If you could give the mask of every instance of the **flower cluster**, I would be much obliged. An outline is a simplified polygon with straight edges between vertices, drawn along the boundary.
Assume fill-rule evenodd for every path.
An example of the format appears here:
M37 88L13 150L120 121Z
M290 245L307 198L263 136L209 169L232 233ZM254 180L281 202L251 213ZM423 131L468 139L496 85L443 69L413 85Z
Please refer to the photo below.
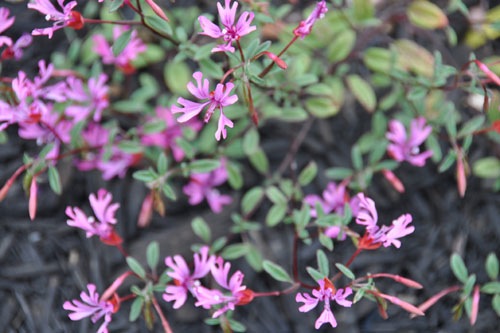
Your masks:
M236 23L236 13L238 5L238 2L233 2L232 6L230 6L231 0L225 0L225 6L223 7L221 3L217 3L218 11L220 19L220 23L224 26L221 28L202 15L198 19L203 32L200 33L215 39L223 38L226 43L219 45L212 49L212 52L234 52L235 48L231 45L235 42L238 42L241 37L250 33L256 29L256 27L250 25L254 17L254 13L244 11Z
M230 310L234 310L236 305L243 305L249 303L253 298L253 292L243 285L244 274L240 271L236 271L233 275L229 275L231 264L225 261L220 257L216 257L208 254L209 250L208 247L202 247L198 253L194 254L194 268L192 273L191 273L185 260L181 256L167 257L165 260L166 265L171 269L167 274L174 279L174 285L168 285L163 296L164 300L168 302L174 302L173 307L176 309L181 307L186 301L188 293L196 299L195 306L200 306L206 309L214 309L213 319ZM225 292L218 289L210 289L202 285L200 279L208 275L210 272L212 277Z
M323 1L319 1L314 9L306 20L300 22L298 26L293 31L294 35L303 39L304 38L311 33L313 26L317 20L323 18L328 9L326 5L326 1L322 0Z
M338 185L334 182L329 182L326 188L323 192L321 197L315 194L308 195L304 198L304 202L309 205L311 209L310 213L312 217L317 217L316 206L318 204L322 207L323 213L328 214L332 212L342 215L344 210L344 206L347 201L348 197L346 190L346 186L343 184L338 184Z
M63 305L64 310L73 311L69 314L69 318L74 321L77 321L90 316L92 322L95 323L101 319L105 319L99 328L98 327L97 333L108 333L108 326L112 319L112 314L116 312L119 308L112 301L100 299L100 295L96 291L96 286L92 284L87 284L88 294L82 291L80 295L81 301L76 299L70 301L66 301Z
M398 249L401 245L401 241L398 239L410 234L415 230L414 226L408 226L412 221L412 216L409 214L404 214L394 220L390 226L386 226L384 225L380 227L377 225L378 219L378 215L374 201L370 198L366 197L362 192L357 195L358 205L353 211L356 218L356 223L365 226L367 235L372 244L382 244L385 248L393 245Z
M116 245L121 243L122 241L118 234L114 231L114 226L117 222L115 214L120 205L117 203L112 203L112 195L104 189L100 189L97 193L97 196L92 193L89 197L90 204L95 215L88 217L79 207L66 207L66 215L70 218L66 221L68 225L86 231L87 238L94 236L98 236L102 242L111 245Z
M214 213L220 213L222 210L224 205L230 204L232 201L231 197L227 195L221 195L219 191L215 187L220 185L227 181L228 175L226 168L225 161L221 160L221 166L214 170L208 173L195 173L190 176L190 182L183 188L183 192L189 197L189 203L192 205L196 205L200 203L205 199Z
M432 151L428 150L421 153L419 146L425 141L432 131L432 127L426 124L425 118L419 117L411 121L409 134L408 135L403 124L397 120L391 120L389 123L389 130L386 136L390 143L388 147L388 154L394 159L399 162L406 161L412 165L421 167L424 166L427 159L432 156Z
M334 301L338 304L345 307L351 307L352 301L345 299L352 294L352 289L348 287L336 290L331 281L326 278L322 280L317 281L319 288L312 291L312 295L305 293L297 293L296 298L296 302L300 302L304 304L299 309L300 312L308 312L315 308L320 302L324 303L323 311L317 319L315 323L315 328L319 329L323 324L328 323L334 328L338 325L331 309L331 301Z

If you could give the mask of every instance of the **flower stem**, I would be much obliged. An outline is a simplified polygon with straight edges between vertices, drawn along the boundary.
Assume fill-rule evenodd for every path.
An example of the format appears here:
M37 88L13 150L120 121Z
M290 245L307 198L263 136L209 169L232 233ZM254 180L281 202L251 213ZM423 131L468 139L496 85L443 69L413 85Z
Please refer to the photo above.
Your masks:
M165 317L155 297L153 297L152 300L152 302L157 313L160 318L163 328L165 333L173 333L169 323Z
M106 24L125 25L139 25L143 24L139 21L127 20L104 20L96 19L84 18L84 23L97 24Z
M298 38L298 36L294 36L292 40L285 46L277 56L278 58L286 52L289 48ZM272 62L258 75L260 79L261 78L262 78L269 73L269 72L273 67L275 63L276 62Z
M361 252L363 249L359 247L358 247L354 253L351 256L344 266L347 267L349 267L355 259ZM342 274L343 273L339 272L330 280L333 282L339 279L342 275Z

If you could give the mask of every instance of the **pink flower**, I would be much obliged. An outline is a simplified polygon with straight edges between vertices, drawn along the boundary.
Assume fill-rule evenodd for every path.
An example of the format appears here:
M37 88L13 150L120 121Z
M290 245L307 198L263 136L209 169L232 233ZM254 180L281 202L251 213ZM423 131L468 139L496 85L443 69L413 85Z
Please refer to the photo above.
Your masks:
M235 50L231 43L239 40L243 36L248 34L256 29L256 27L250 25L254 17L253 12L243 12L235 25L236 18L235 18L238 5L237 1L233 3L232 7L230 7L230 0L225 0L225 7L222 7L221 3L217 3L218 10L221 24L224 25L222 29L203 16L200 16L198 19L203 32L199 33L214 38L214 39L223 38L226 44L222 44L212 49L212 52L223 52L227 51L233 53Z
M216 257L212 255L208 256L209 248L205 246L200 249L199 253L194 254L194 270L192 274L185 260L181 256L177 255L165 259L166 266L172 270L166 273L174 279L174 285L168 285L163 296L164 300L168 302L175 301L173 306L174 310L180 308L185 302L187 298L188 292L197 298L197 291L200 284L199 280L207 275L210 271Z
M102 62L105 64L113 64L126 74L132 74L135 70L131 63L137 58L140 53L145 52L147 48L140 38L137 37L137 31L133 29L129 42L121 52L121 53L115 56L111 46L103 35L97 34L93 35L94 46L93 50L102 57ZM113 40L117 40L122 35L130 29L129 27L116 25L113 29Z
M10 27L14 23L15 19L15 17L10 17L9 19L10 12L8 8L1 7L0 10L0 48L4 45L11 46L12 42L11 38L5 36L1 36L2 33Z
M297 27L295 28L293 32L295 36L303 38L310 34L313 26L317 20L323 18L328 9L324 0L319 2L318 2L315 8L309 16L305 21L301 21Z
M95 216L88 217L79 207L67 207L65 212L70 219L66 220L68 225L74 227L79 228L85 231L87 238L94 236L98 236L105 244L116 245L115 242L121 243L121 239L118 239L119 236L114 232L114 226L117 222L115 216L116 212L120 205L117 203L111 203L112 199L112 195L104 189L100 189L97 194L97 198L93 193L88 197Z
M412 216L409 214L403 214L398 219L394 220L390 226L384 225L380 227L377 225L378 217L374 201L367 197L365 197L363 193L360 193L356 196L359 203L355 213L356 219L356 223L366 226L366 231L371 244L382 244L385 248L393 245L398 249L401 245L399 239L412 233L415 229L414 227L409 225L412 221Z
M183 191L189 198L189 203L192 205L196 205L200 203L205 199L206 199L211 209L215 213L220 213L222 210L224 205L230 204L232 201L231 197L227 195L221 195L219 191L215 187L220 185L227 181L228 176L224 161L221 161L221 166L209 173L196 173L191 175L189 184L183 187Z
M231 265L229 262L225 262L220 256L215 261L211 268L211 272L214 279L219 285L221 287L230 292L228 293L223 293L222 291L214 289L210 289L200 286L197 290L197 301L194 306L201 306L206 309L209 309L214 307L218 308L211 317L215 318L230 310L234 310L236 305L242 305L247 304L252 301L254 296L252 291L246 288L243 284L242 286L244 275L241 271L237 271L229 278L229 273Z
M166 126L165 130L158 133L146 134L141 135L141 143L147 146L157 146L163 149L171 148L170 149L175 160L179 162L184 158L184 151L177 143L177 138L183 138L183 126L176 121L170 109L165 107L157 107L155 111L156 113L156 117L148 119L151 122L160 120L165 122ZM195 118L192 119L184 124L187 126L197 132L201 129L201 123Z
M432 156L432 151L429 150L421 153L419 147L427 138L432 131L432 126L425 126L426 120L422 117L411 120L410 129L410 133L408 138L404 125L399 120L391 120L389 123L389 130L385 137L390 141L388 148L389 155L398 162L406 161L413 165L421 167L424 166L427 159Z
M58 11L51 2L50 0L32 0L27 6L28 8L36 10L45 15L45 19L48 21L55 21L52 27L37 29L33 29L32 35L46 35L50 38L52 38L54 31L58 30L67 26L77 29L82 29L84 22L84 20L80 13L71 10L77 5L77 1L72 1L65 5L64 4L65 0L58 0L58 3L62 11Z
M210 91L208 78L203 80L203 74L200 72L195 72L193 75L197 83L197 87L191 82L188 83L187 88L195 97L203 101L200 103L195 102L179 97L177 101L182 107L172 106L172 113L183 113L177 120L179 122L186 122L199 114L207 105L208 107L204 117L205 124L209 121L216 108L220 108L220 114L218 124L218 128L215 134L215 138L219 141L221 136L225 139L227 135L226 126L233 128L233 122L224 115L223 110L224 107L235 103L239 98L235 95L229 95L234 86L230 81L226 84L219 83L216 87L215 91Z
M64 310L73 311L68 315L71 320L76 321L84 318L89 317L94 324L102 318L105 320L98 329L96 333L108 333L107 325L112 321L112 314L116 311L115 306L112 302L105 300L99 300L99 295L96 291L96 286L92 284L87 284L88 294L83 291L81 292L80 297L82 301L75 299L71 301L66 301L63 305Z
M329 280L325 278L324 280L318 280L319 288L312 291L312 295L305 293L297 293L296 298L296 302L301 302L304 304L299 309L300 312L309 312L317 306L319 302L324 302L324 307L322 312L315 322L315 328L319 329L323 324L328 323L334 328L338 325L331 309L330 301L334 301L338 304L345 307L351 307L352 302L345 299L352 293L352 289L348 287L344 289L339 289L335 291L335 288Z
M27 47L31 44L32 40L32 36L29 34L25 33L13 44L9 46L2 52L0 56L0 60L6 60L14 58L16 60L22 59L21 58L23 54L23 49ZM2 43L2 36L0 36L0 47Z
M307 195L304 200L311 208L311 217L317 217L317 213L315 209L316 204L319 203L321 206L325 214L328 214L332 212L337 212L335 213L343 215L344 206L346 199L346 189L345 185L341 184L337 185L337 184L333 182L329 182L326 188L323 192L321 198L317 195Z
M87 83L87 87L85 88L82 80L72 76L67 78L68 88L66 91L66 96L71 100L78 103L73 104L67 107L65 111L65 114L73 118L75 123L85 119L89 114L93 113L93 120L98 123L101 119L102 113L109 105L108 94L109 87L105 83L108 77L104 74L100 74L98 78L90 78Z

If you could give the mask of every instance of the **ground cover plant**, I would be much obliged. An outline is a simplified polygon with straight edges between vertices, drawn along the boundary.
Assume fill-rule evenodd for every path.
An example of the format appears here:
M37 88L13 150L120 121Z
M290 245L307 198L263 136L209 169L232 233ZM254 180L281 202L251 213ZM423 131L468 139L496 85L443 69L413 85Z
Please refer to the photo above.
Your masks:
M68 1L31 0L26 3L13 1L0 5L0 128L1 190L0 290L5 304L0 312L0 332L154 332L204 331L306 332L336 328L351 331L409 330L492 331L498 326L500 311L498 192L500 188L500 129L499 68L495 40L499 33L500 8L468 1L262 1L246 0L196 1L124 0Z

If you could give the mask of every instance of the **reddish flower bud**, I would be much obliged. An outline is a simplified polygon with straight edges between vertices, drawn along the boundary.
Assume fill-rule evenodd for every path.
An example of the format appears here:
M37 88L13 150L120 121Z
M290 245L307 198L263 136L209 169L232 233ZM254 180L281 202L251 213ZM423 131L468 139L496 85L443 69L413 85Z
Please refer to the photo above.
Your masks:
M37 204L37 194L38 188L36 180L36 176L33 176L31 183L29 197L29 214L30 218L33 222L36 216Z
M149 225L152 218L153 210L153 197L151 193L149 193L144 199L141 208L138 219L137 225L142 228L146 227Z
M76 30L82 29L84 25L84 19L82 15L79 12L75 11L71 11L70 16L74 19L71 21L69 21L68 26Z
M283 69L287 69L287 64L283 60L273 53L268 51L261 52L269 58L281 68Z
M235 305L245 305L249 303L254 299L255 295L255 293L250 289L245 289L240 293L240 297L237 304Z
M405 191L404 185L403 184L400 180L392 171L385 169L381 171L382 172L384 176L389 182L393 187L394 189L400 193L404 193Z

